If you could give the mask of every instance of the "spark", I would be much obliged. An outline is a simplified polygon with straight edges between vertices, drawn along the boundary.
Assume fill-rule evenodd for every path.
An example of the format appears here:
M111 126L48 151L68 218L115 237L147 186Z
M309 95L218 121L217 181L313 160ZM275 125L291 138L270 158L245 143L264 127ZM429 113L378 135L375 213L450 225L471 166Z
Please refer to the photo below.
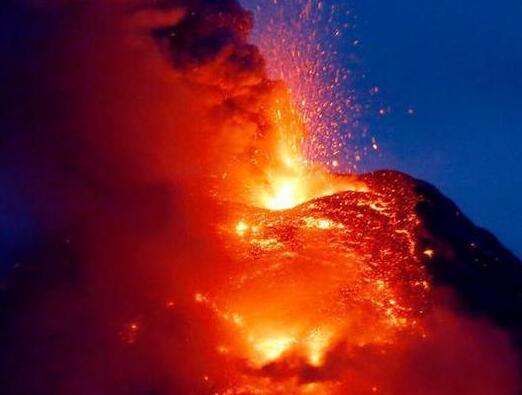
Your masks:
M206 297L200 293L196 293L194 297L195 302L199 303L203 303L207 301Z
M137 340L140 329L140 325L136 320L125 325L123 330L120 333L120 339L124 342L130 345L135 343Z
M432 249L427 249L423 251L423 254L429 258L433 258L435 254L434 250Z
M236 232L239 236L244 236L246 232L249 228L248 224L247 224L243 221L239 221L241 222L238 222L235 228Z

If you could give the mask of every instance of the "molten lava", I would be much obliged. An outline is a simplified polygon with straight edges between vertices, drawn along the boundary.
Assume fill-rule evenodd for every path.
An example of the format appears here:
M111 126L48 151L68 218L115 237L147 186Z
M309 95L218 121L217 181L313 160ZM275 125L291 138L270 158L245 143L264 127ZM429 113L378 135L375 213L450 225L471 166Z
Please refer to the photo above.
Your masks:
M363 191L367 190L366 186L352 177L337 177L320 165L312 163L305 159L303 152L303 145L306 135L304 122L288 97L284 96L275 98L273 109L267 112L273 136L265 154L269 157L261 170L263 174L262 179L257 179L251 189L253 196L250 202L256 206L273 210L289 209L312 199L333 194L340 191Z
M325 189L318 189L319 198L309 200L291 209L265 209L240 204L228 206L229 218L215 225L235 266L226 285L208 293L197 293L196 300L222 319L227 329L222 344L216 344L216 352L245 364L240 373L222 394L297 394L302 393L335 394L345 378L320 379L339 355L346 357L366 347L386 347L398 341L401 336L424 336L424 331L420 322L428 305L430 288L427 276L417 255L414 234L418 221L414 213L415 198L399 178L390 180L385 185L350 177L332 184L332 193L338 185L348 186L347 190L326 197ZM364 385L354 380L353 385ZM298 199L288 203L299 204Z
M335 358L346 358L360 348L389 346L405 335L422 336L424 332L420 320L428 304L429 285L427 276L416 252L415 231L418 222L414 209L417 199L399 179L391 179L384 183L347 176L334 175L304 159L301 150L304 129L291 106L282 106L277 100L272 119L273 140L261 177L245 181L252 193L250 202L223 203L227 215L216 222L215 227L233 265L227 283L208 291L198 290L194 299L221 319L225 327L222 342L214 345L217 353L241 365L222 394L296 394L300 393L335 394L345 377L321 378Z

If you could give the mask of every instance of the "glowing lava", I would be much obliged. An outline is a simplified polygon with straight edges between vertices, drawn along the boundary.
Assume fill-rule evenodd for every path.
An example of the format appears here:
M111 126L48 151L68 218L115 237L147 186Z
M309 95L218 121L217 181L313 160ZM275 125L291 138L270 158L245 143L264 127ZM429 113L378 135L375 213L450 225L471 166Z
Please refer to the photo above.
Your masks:
M285 209L293 207L306 200L303 191L303 185L298 177L284 177L276 178L271 186L272 193L266 193L262 198L263 204L268 208L275 210Z
M221 394L339 394L341 383L350 383L363 392L365 385L370 393L373 386L336 373L332 378L317 378L330 375L329 365L339 358L349 359L351 355L367 347L387 347L396 343L404 336L424 336L421 320L429 304L429 282L415 247L415 229L419 221L414 213L415 197L397 177L378 185L369 180L350 177L334 185L348 186L347 190L307 201L291 209L276 206L271 210L238 204L230 206L229 218L217 224L219 233L234 265L228 284L206 294L197 294L196 299L220 317L226 328L222 343L216 346L216 351L234 360L243 361L245 366ZM309 193L318 192L321 196L326 189L304 189Z
M249 192L248 198L235 203L225 202L227 216L215 225L232 264L227 283L215 289L195 294L195 301L205 306L221 319L225 328L222 341L215 345L216 352L243 365L220 394L337 394L339 383L350 382L364 389L367 383L356 383L344 377L320 378L332 376L328 366L336 359L349 359L352 354L365 347L386 347L404 335L422 336L423 330L419 322L428 304L429 287L426 274L416 253L415 232L418 221L415 212L416 197L399 178L380 183L354 176L333 174L322 166L304 159L303 143L307 135L305 124L286 92L276 90L266 110L265 140L254 157L254 169L238 182Z
M351 358L366 347L386 348L404 336L422 336L423 330L420 321L428 304L429 287L424 269L417 257L414 234L418 222L415 212L416 197L402 179L392 179L377 183L350 175L339 175L327 170L328 162L317 163L330 149L328 140L333 134L321 135L322 107L303 113L303 97L293 95L282 83L264 80L246 100L228 100L227 108L236 106L248 112L255 122L244 122L244 129L233 122L223 135L237 137L230 142L238 148L230 158L225 157L222 176L224 195L216 194L226 213L213 224L228 263L225 282L196 291L194 301L213 315L222 326L214 351L229 365L223 385L210 388L209 393L228 395L237 394L346 394L342 387L348 384L358 389L357 394L371 392L376 384L360 381L367 377L352 377L344 367L340 372L331 369L331 365ZM337 155L342 149L336 145L330 163L338 167ZM242 141L241 134L249 134L253 141ZM204 381L212 382L213 378L205 374ZM251 106L260 110L251 113Z
M260 182L258 179L252 188L253 194L252 203L256 206L274 210L288 209L315 198L331 195L341 191L367 191L366 185L355 178L346 176L340 177L336 176L320 165L312 163L304 158L303 145L305 138L305 125L289 98L284 96L275 98L273 110L268 113L273 135L267 163L263 168L263 177Z

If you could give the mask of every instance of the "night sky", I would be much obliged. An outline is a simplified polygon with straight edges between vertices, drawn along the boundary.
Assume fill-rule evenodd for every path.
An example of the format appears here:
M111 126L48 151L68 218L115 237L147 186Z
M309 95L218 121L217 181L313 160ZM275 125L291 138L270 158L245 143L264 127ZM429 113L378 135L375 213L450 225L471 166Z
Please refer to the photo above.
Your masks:
M522 153L522 126L520 119L522 100L522 3L515 0L486 1L420 0L403 0L399 2L376 0L356 0L351 2L329 1L323 3L352 11L352 15L344 18L354 27L340 44L341 58L347 60L343 67L352 68L355 56L357 72L366 75L366 87L379 86L379 96L372 99L376 107L365 115L370 130L380 143L380 155L372 155L363 162L364 169L385 168L398 169L433 183L456 202L477 224L487 228L518 255L522 255L522 215L519 205L522 183L520 173ZM265 1L249 0L244 2L246 6L266 5ZM379 105L390 110L384 117L378 116ZM408 108L416 110L414 115L407 115ZM359 95L363 98L366 93L360 88ZM360 40L355 49L353 40Z

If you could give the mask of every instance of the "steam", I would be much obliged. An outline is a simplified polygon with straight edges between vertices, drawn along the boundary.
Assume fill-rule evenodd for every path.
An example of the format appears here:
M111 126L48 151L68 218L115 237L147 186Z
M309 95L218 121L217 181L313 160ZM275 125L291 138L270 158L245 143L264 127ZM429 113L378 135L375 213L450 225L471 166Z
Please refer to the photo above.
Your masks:
M223 390L225 382L240 372L278 381L295 374L304 383L335 381L338 391L365 394L368 388L387 389L389 394L435 394L514 395L519 385L516 356L506 334L487 322L470 320L444 308L436 309L427 321L434 335L427 340L402 340L397 347L375 351L368 347L347 350L342 341L327 354L325 365L319 368L285 362L250 371L241 361L232 361L215 354L215 346L225 330L222 322L193 302L196 289L219 289L235 264L208 224L228 216L221 200L249 203L249 182L266 183L264 169L277 169L285 165L272 153L280 137L273 121L274 103L285 108L292 101L281 82L268 80L262 55L247 39L254 20L235 0L109 1L27 1L2 4L1 80L0 209L2 271L7 272L0 297L0 392L7 395L32 394L74 395L109 394L205 394ZM302 141L301 126L291 140ZM290 124L300 125L299 118L291 116Z

